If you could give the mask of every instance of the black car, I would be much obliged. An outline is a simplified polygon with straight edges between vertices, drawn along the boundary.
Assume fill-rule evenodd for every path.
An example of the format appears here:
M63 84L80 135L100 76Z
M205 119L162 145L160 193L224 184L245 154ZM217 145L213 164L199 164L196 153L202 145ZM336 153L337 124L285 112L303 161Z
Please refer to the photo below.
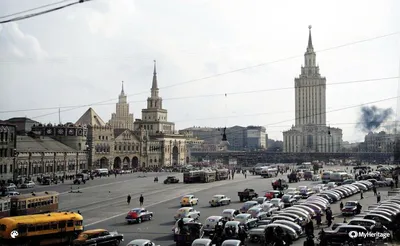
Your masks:
M287 195L289 194L285 195L282 198L282 202L283 202L285 207L289 207L292 206L297 203L297 201L294 197L293 195Z
M342 215L356 215L357 213L357 207L359 203L357 202L359 201L349 201L347 202L346 202L341 212L342 212Z
M179 179L178 179L174 176L169 176L164 180L164 184L179 183Z
M102 229L96 229L92 230L88 230L81 233L79 235L73 242L73 246L79 246L100 245L119 245L123 240L124 242L124 238L123 234L119 234L118 232L110 232L106 230Z

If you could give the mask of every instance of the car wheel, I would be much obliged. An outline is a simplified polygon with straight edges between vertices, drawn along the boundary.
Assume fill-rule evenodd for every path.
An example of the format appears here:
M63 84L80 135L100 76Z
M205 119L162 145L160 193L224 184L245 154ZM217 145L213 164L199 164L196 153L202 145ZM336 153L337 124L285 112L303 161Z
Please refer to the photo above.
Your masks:
M143 222L142 221L142 218L138 218L137 221L139 223Z

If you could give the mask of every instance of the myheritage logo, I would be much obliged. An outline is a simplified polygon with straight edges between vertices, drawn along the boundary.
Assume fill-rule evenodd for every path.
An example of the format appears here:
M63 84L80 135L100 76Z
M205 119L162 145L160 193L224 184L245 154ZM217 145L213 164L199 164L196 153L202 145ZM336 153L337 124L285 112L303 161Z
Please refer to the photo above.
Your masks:
M375 232L377 233L371 232L364 232L350 231L348 234L350 238L354 239L355 238L377 238L386 239L391 237L390 233L385 233Z

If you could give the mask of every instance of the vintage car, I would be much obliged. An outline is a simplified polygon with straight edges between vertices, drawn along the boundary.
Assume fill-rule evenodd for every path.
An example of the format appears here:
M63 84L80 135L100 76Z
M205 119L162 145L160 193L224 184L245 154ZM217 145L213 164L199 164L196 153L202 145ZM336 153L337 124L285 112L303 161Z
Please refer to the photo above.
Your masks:
M240 214L241 213L237 210L233 209L227 209L223 210L223 211L221 215L225 220L229 221L234 219L236 215Z
M262 208L264 212L268 213L270 215L275 211L276 211L279 209L276 207L271 203L265 203L261 205Z
M147 239L136 239L131 241L126 245L129 246L155 246L157 245L153 242Z
M268 199L265 197L259 197L251 199L254 201L257 201L260 205L266 202L268 202Z
M35 183L32 181L28 181L26 182L22 184L21 184L20 188L34 188L35 187Z
M240 240L229 239L224 241L223 242L221 245L222 246L241 246L242 244Z
M249 214L251 214L252 218L254 218L260 220L266 219L269 215L269 213L268 212L264 212L263 208L261 207L254 207L250 208L247 212Z
M169 176L164 180L164 184L179 183L179 179L174 176Z
M259 219L252 218L252 215L250 214L246 214L240 214L235 217L234 221L236 221L243 225L244 225L248 228L253 228L257 226L257 220Z
M119 234L116 232L110 232L104 229L96 229L92 230L88 230L81 233L78 236L73 242L74 246L80 245L78 246L89 245L119 245L123 240L124 242L123 235L124 234Z
M342 209L342 215L356 215L357 213L357 209L358 201L347 201Z
M198 198L194 198L196 197L193 195L186 195L182 197L180 203L182 207L187 206L193 206L198 204Z
M207 234L214 231L215 230L215 226L220 222L222 222L223 218L222 216L209 216L205 221L204 226L204 230L205 234Z
M129 211L125 219L126 220L128 224L136 222L136 223L140 223L145 220L151 220L153 216L153 212L151 212L147 210L144 208L134 208Z
M295 230L294 230L290 227L286 225L282 224L270 223L272 224L265 225L249 230L248 234L250 242L257 242L264 241L265 233L268 228L274 228L274 229L279 226L283 230L286 237L290 237L291 242L292 241L297 240L299 237Z
M229 205L231 203L231 199L224 195L214 195L211 201L209 201L209 203L212 207L225 205Z
M287 194L283 196L281 200L283 202L284 206L284 207L288 207L292 206L296 204L298 200L295 199L294 196L290 195L291 194ZM278 204L278 201L277 202Z
M245 202L241 208L238 210L242 213L246 213L250 208L255 206L259 206L259 203L256 201L248 201L246 202Z
M196 221L192 218L183 218L183 222L184 224L192 222L194 222ZM172 229L173 232L175 233L178 228L178 225L179 221L177 220L174 225Z
M193 218L195 220L199 219L200 215L200 212L195 210L191 207L184 207L179 209L174 217L175 220L178 220L182 218Z
M212 241L211 239L201 238L199 239L197 239L192 242L191 246L212 246L213 244L212 245Z
M273 204L273 206L278 208L278 210L283 209L285 206L284 202L282 202L282 199L278 198L274 198L270 200L271 204Z
M279 194L280 196L281 192L276 190L271 190L273 191L269 191L265 193L265 197L270 200L270 199L277 198Z

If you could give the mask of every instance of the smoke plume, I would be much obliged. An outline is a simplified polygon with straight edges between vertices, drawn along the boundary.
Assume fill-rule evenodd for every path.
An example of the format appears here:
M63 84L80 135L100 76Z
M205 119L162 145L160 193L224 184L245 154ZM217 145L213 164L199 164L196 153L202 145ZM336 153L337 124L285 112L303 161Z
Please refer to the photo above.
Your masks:
M361 114L360 119L359 126L363 131L368 132L375 130L381 127L382 124L390 118L393 114L393 110L390 108L385 109L376 107L377 106L363 106L361 109Z

